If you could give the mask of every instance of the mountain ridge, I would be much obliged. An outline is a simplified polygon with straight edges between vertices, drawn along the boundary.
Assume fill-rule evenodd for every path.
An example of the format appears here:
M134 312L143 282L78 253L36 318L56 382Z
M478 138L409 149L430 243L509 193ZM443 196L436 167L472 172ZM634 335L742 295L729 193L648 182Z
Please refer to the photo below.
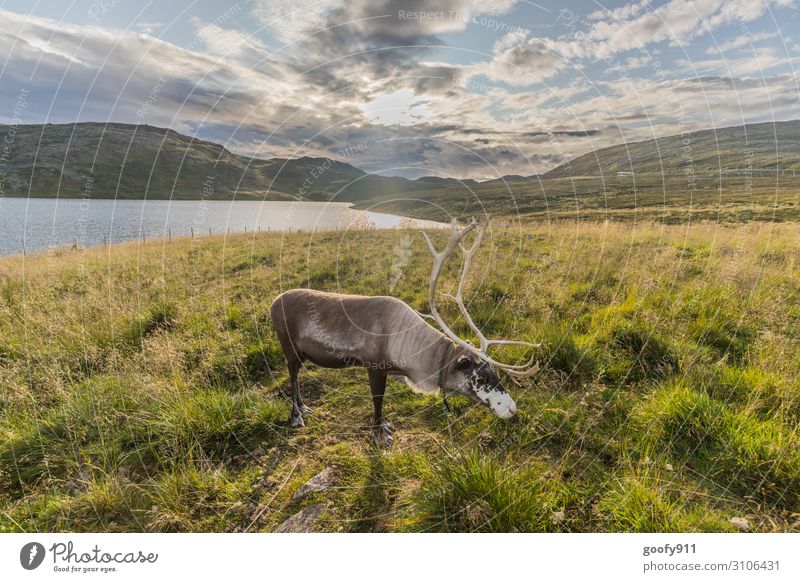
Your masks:
M586 176L602 176L615 175L621 172L633 174L682 173L687 172L713 174L720 172L751 171L763 172L786 170L800 170L800 119L778 122L767 122L701 130L603 147L577 157L543 174L542 178L547 179Z
M0 135L12 136L8 148L0 159L2 195L60 196L67 197L85 196L125 198L178 198L231 199L235 197L353 201L372 197L376 190L401 193L429 189L429 185L405 179L369 174L348 163L324 157L272 158L265 159L235 154L220 144L182 134L172 129L142 124L78 122L63 124L29 124L16 126L0 125Z
M223 199L241 198L327 200L358 202L380 197L496 185L517 185L564 178L693 173L701 174L755 172L768 173L800 170L800 119L708 129L603 147L577 157L540 175L509 175L485 181L427 176L411 179L370 174L349 163L325 157L259 158L233 153L221 144L182 134L172 129L143 124L88 122L53 124L0 125L0 134L12 138L0 152L0 195L127 198Z

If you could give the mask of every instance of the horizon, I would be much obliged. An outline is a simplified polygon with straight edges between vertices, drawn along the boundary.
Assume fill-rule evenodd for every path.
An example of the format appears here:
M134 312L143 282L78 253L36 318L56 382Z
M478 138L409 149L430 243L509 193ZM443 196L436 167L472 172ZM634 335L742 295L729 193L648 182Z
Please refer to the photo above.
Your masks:
M82 0L66 8L49 0L30 9L23 1L11 0L0 9L8 28L0 38L7 56L0 74L2 95L8 103L24 101L24 107L0 111L0 122L43 123L99 122L148 124L219 144L237 154L260 158L336 157L336 152L351 148L343 161L368 173L411 178L430 176L486 181L504 176L541 174L583 154L609 146L696 131L800 118L798 73L794 65L800 50L798 6L788 0L629 3L545 2L454 0L421 3L411 12L400 2L300 2L246 0L218 10L210 1L144 8Z
M439 179L448 179L463 182L472 181L481 183L510 178L520 178L531 179L542 178L543 174L569 164L586 153L568 159L560 164L538 174L525 175L515 174L506 174L492 178L476 178L452 176L445 178L432 174L424 174L413 177L392 175L388 176L378 173L371 173L348 161L332 157L303 155L290 158L274 157L263 157L251 156L251 158L262 161L283 160L287 161L307 159L312 160L326 160L350 166L357 170L369 175L399 178L415 181L434 178ZM60 125L64 126L84 124L137 126L143 126L166 131L173 131L185 138L202 141L223 147L227 151L236 155L248 156L228 149L226 145L212 140L204 140L195 136L189 136L171 128L144 123L107 122L100 121L78 121L74 122L35 124L21 124L15 127L29 126ZM800 122L800 118L777 121L760 122L748 124L700 129L688 133L696 133L708 131L715 132L742 127L748 127L760 125L794 123ZM671 134L648 139L611 144L593 151L597 152L601 149L623 145L631 145L688 134ZM0 124L0 127L10 127L5 124Z

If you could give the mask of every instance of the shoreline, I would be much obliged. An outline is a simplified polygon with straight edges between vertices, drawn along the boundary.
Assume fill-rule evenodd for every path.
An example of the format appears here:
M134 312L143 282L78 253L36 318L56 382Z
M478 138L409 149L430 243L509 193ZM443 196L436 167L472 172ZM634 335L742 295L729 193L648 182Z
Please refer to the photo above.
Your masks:
M60 256L67 253L115 247L134 244L145 245L158 242L164 245L189 240L211 240L221 237L238 237L244 235L255 236L320 235L360 231L380 231L421 230L425 228L435 228L434 224L405 224L401 222L395 225L382 227L374 224L365 226L351 225L340 227L333 226L327 227L303 228L264 229L260 227L256 229L213 231L198 229L193 233L180 232L175 234L165 232L155 236L141 236L112 241L105 240L87 243L78 241L70 243L25 248L10 252L0 252L0 260L15 257L37 257L51 252ZM427 220L385 213L372 213L386 215L422 222L436 222ZM437 223L439 228L448 227L447 223ZM338 204L346 204L348 209L352 207L352 203L334 203Z

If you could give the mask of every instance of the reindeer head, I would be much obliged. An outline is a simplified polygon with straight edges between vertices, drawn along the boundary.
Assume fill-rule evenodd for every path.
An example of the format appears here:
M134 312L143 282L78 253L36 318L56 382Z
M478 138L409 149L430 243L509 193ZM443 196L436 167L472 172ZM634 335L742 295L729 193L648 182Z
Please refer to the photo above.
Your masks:
M538 371L538 366L534 364L535 353L524 365L503 364L488 355L488 348L498 345L514 345L537 349L540 345L514 340L488 340L476 326L466 308L463 299L463 292L472 262L488 226L488 220L478 225L474 218L464 229L459 229L457 220L453 219L448 243L441 252L437 251L427 233L422 232L434 260L432 268L429 289L429 303L432 317L443 331L457 346L458 356L453 360L441 364L447 368L446 386L440 386L444 393L453 392L463 394L490 407L500 418L509 418L517 411L514 401L503 388L494 369L501 370L513 378L530 377ZM464 253L464 263L455 300L464 319L479 340L480 346L476 347L453 332L439 314L436 303L436 287L443 265L457 247ZM469 250L462 243L465 235L477 228L475 239Z
M473 356L470 352L463 348L455 346L452 350L447 350L455 355L450 361L445 363L446 369L441 390L446 394L456 393L467 397L476 402L488 407L500 418L511 418L516 412L516 406L514 401L501 384L499 377L491 366L482 360Z

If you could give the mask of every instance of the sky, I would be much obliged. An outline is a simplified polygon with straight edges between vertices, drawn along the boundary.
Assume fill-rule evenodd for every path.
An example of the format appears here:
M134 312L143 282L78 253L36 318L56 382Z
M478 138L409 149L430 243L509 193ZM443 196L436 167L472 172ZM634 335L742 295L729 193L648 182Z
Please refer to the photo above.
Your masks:
M796 0L671 0L634 2L478 0L251 0L143 2L126 0L0 1L0 123L56 123L102 121L152 124L220 143L235 152L260 157L322 156L345 161L369 172L391 175L493 179L506 174L538 174L574 157L608 145L716 127L800 118L800 6Z

